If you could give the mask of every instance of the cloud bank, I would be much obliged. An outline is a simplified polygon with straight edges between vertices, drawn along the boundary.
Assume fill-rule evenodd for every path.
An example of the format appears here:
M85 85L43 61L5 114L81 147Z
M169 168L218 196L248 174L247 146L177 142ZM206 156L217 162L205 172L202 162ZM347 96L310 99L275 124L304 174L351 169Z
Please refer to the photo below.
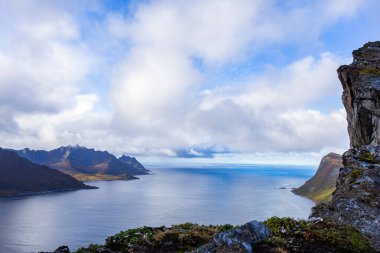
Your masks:
M332 50L326 44L344 43L344 39L329 35L350 25L363 26L369 21L363 17L380 9L377 1L363 0L286 3L279 1L153 1L124 3L123 8L114 9L113 2L81 1L73 3L58 1L0 1L0 30L3 35L0 44L0 128L1 146L13 148L51 148L62 145L76 144L109 150L118 154L126 153L143 156L191 157L208 158L219 157L229 153L253 155L280 153L312 154L348 148L345 114L340 102L340 86L335 70L338 66L351 60L349 53ZM363 43L379 33L370 27L358 43Z

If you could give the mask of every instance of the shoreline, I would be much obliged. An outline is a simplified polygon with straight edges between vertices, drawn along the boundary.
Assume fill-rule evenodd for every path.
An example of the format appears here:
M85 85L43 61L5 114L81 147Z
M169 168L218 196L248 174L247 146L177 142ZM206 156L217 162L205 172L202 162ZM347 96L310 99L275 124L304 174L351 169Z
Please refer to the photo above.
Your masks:
M0 198L6 198L19 197L36 195L40 195L52 193L66 192L70 191L85 190L90 190L99 189L99 187L93 186L87 186L89 187L75 189L71 188L66 189L54 190L43 191L31 192L20 193L1 195L0 193Z

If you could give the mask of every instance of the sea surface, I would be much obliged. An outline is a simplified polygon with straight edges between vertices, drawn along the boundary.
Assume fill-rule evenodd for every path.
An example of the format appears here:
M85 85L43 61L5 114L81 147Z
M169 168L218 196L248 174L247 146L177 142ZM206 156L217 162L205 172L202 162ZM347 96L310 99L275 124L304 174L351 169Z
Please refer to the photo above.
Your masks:
M188 222L203 224L242 224L254 219L262 221L271 216L287 216L297 218L307 218L314 202L291 193L291 188L300 186L316 172L315 166L238 165L207 165L209 166L163 167L152 166L150 175L140 176L140 180L124 181L92 182L88 184L100 187L96 190L85 190L18 197L0 198L0 252L24 253L25 252L52 251L60 245L68 245L72 251L92 243L103 243L106 237L125 229L142 226L157 226Z

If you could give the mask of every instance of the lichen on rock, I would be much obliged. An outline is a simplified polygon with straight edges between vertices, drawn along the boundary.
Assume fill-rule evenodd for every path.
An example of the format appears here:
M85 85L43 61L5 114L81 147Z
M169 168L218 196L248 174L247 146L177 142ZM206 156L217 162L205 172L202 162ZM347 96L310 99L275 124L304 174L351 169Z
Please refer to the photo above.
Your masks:
M268 238L270 234L270 230L262 223L254 220L241 226L231 230L227 232L223 232L219 233L208 243L191 252L193 253L220 252L253 253L253 247L256 243L264 240Z
M263 223L267 225L271 232L271 236L266 239L258 243L254 247L254 252L258 253L277 252L282 253L286 252L299 253L322 252L368 253L375 252L371 245L370 241L357 230L349 225L338 224L320 219L298 220L286 217L287 218L271 217Z

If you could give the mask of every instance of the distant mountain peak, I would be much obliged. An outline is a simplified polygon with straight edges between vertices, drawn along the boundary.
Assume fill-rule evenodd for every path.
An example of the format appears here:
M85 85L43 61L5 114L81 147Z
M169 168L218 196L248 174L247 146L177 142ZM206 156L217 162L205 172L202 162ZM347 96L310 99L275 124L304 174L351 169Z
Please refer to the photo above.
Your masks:
M137 175L146 174L149 172L134 158L125 156L121 159L117 159L114 155L106 151L99 151L92 148L88 148L78 145L70 145L64 146L49 151L24 149L16 152L21 156L26 158L37 164L46 165L54 169L58 169L67 173L72 174L101 175L111 175L115 176L120 175Z

